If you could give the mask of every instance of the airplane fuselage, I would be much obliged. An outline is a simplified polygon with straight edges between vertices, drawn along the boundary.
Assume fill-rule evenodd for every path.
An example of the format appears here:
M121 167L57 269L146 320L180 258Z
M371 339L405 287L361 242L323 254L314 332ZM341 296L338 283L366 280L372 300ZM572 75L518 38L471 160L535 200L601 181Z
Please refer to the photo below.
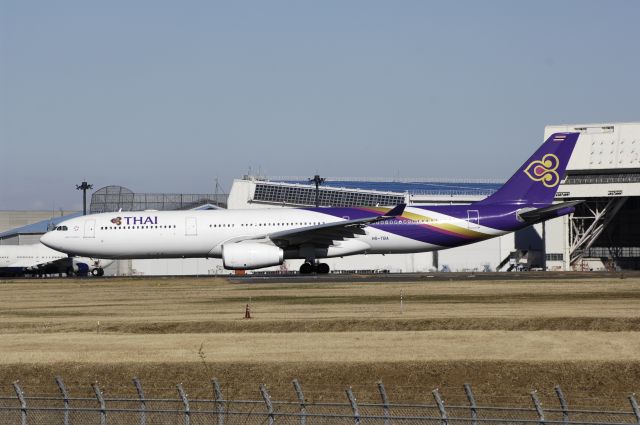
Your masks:
M64 224L67 230L50 232L43 239L44 244L61 244L70 255L82 255L113 259L152 258L222 257L224 245L243 240L257 240L275 233L295 229L315 228L319 226L381 214L389 208L362 207L358 208L291 208L242 210L158 211L107 213L90 215L69 220ZM458 206L407 207L401 216L391 218L363 227L355 237L307 247L303 244L292 247L282 246L284 258L324 258L365 253L380 254L422 252L464 245L504 234L528 225L517 220L515 212L523 206L515 205L477 207L473 205Z
M555 133L549 137L500 189L485 199L469 205L421 207L400 204L390 209L377 207L325 208L283 208L254 210L158 211L106 213L69 219L41 238L43 244L70 254L109 258L164 258L209 257L222 258L224 267L230 269L255 269L282 264L285 259L304 259L300 273L329 273L329 266L317 259L362 254L385 254L423 252L460 246L509 233L538 222L574 212L575 202L551 205L579 135L575 133Z

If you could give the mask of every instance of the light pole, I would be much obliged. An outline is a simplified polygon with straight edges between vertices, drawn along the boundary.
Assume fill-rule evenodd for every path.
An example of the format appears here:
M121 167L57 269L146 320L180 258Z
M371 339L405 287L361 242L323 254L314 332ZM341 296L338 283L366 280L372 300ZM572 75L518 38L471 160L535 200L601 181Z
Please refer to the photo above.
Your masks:
M83 192L83 215L86 215L86 191L92 189L94 185L89 184L85 181L83 181L80 185L76 185L76 189L78 190L82 190Z
M315 183L315 206L319 208L319 186L323 183L324 183L326 179L325 178L321 178L317 173L313 178L308 180L311 183Z

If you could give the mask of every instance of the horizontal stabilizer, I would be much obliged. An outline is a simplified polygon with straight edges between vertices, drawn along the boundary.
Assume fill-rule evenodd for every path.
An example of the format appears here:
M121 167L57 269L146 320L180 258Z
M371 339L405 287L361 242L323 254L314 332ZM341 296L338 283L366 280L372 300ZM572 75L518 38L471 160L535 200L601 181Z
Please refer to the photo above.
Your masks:
M552 205L548 207L529 210L523 210L522 212L518 212L518 217L523 221L529 223L536 223L553 218L568 214L575 210L575 206L583 202L583 200L575 200Z

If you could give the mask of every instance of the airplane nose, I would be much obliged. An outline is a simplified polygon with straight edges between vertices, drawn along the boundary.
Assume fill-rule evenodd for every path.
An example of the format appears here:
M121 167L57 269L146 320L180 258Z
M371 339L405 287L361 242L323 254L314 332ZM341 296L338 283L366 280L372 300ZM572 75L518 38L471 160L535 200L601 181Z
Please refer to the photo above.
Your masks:
M40 238L40 242L46 246L53 249L56 249L55 244L53 232L47 232Z

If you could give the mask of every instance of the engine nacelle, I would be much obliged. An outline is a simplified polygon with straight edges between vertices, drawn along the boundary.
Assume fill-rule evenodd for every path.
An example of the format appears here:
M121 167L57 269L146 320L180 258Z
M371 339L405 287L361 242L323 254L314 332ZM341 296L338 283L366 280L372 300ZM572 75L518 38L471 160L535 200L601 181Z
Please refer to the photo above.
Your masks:
M88 263L83 260L80 260L76 258L73 258L71 262L72 262L72 269L74 273L81 276L85 276L90 272L91 268L91 267Z
M283 264L284 254L282 249L276 246L259 243L239 242L241 243L233 243L222 245L222 258L225 269L255 269Z

